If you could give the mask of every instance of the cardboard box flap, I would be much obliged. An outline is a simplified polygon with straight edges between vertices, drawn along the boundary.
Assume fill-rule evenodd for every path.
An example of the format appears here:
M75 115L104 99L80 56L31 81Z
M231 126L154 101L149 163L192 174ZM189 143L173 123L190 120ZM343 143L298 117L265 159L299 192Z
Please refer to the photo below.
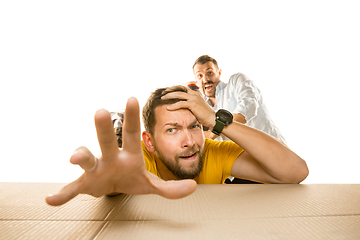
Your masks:
M199 185L195 193L183 199L173 200L166 199L156 195L143 195L131 196L131 200L125 206L121 206L121 210L113 210L118 213L114 220L156 220L156 221L177 219L182 220L237 219L269 218L323 216L330 214L337 215L360 214L360 185L293 185L289 184L279 185L245 185ZM351 201L348 199L356 199Z
M53 207L46 204L45 197L50 193L56 193L66 184L30 183L0 183L0 209L1 219L6 220L14 219L21 220L101 220L105 220L111 213L115 206L120 206L127 201L123 200L129 197L123 194L113 197L103 197L97 198L87 195L81 194L64 205L57 207Z
M1 231L0 239L10 239L8 240L17 239L39 239L43 240L58 239L67 239L71 240L76 239L94 239L98 234L101 230L106 222L102 221L37 221L10 220L6 221L0 221L0 233Z
M214 220L177 220L177 219L162 221L113 221L108 224L104 230L99 233L96 240L121 239L131 240L132 239L141 240L156 239L187 240L212 239L216 240L223 239L244 239L249 240L253 239L258 240L264 239L269 240L274 240L285 239L283 240L296 239L300 240L309 239L324 239L328 240L351 239L360 239L360 216L340 216L334 217L329 217L272 218L254 219L242 219L232 220L228 219Z
M183 199L173 200L166 199L156 195L121 195L114 197L104 197L96 198L86 195L80 195L62 206L58 207L48 206L45 202L46 195L59 191L65 184L31 183L0 183L0 238L9 239L144 239L295 239L360 239L360 185L234 185L199 185L195 193Z

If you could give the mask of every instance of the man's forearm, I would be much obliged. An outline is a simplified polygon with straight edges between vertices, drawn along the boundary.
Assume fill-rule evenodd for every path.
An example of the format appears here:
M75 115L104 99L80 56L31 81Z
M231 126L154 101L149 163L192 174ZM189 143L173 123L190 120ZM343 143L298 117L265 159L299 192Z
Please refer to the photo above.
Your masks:
M234 122L223 129L222 133L240 146L255 159L257 160L262 167L268 174L282 182L300 182L308 175L308 169L304 160L297 155L284 144L267 134L255 129L236 122Z

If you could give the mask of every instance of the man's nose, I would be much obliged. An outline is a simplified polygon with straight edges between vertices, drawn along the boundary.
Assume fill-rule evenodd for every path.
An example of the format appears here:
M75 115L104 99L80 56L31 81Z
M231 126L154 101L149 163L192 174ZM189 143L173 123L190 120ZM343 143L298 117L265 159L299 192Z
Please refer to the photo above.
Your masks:
M202 81L203 83L207 83L208 81L208 77L205 75L202 79Z
M190 148L194 146L195 144L195 142L190 132L188 131L184 131L183 146L183 148L187 148L191 147Z

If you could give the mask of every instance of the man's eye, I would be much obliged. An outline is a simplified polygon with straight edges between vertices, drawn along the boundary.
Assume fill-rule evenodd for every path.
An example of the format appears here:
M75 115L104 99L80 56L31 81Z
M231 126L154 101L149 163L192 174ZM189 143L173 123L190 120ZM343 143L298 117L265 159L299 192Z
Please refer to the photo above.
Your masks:
M208 72L208 75L212 75L214 73L212 72Z
M203 76L201 75L196 76L199 78L200 78Z
M196 129L200 128L200 125L195 125L190 128L192 129Z
M173 128L169 129L166 131L169 133L174 133L175 131L175 129Z

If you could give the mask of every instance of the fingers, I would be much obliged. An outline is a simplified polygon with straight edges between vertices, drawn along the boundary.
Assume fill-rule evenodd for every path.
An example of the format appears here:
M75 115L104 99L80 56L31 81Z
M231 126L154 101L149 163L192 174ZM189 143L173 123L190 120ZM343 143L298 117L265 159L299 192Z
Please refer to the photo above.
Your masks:
M185 101L180 101L167 106L167 109L171 111L180 109L185 108L191 109L190 108L192 107L188 104L192 102L190 100L191 96L189 93L181 92L177 91L179 92L172 92L165 95L160 99L164 100L173 99L178 99L187 100Z
M50 195L46 197L46 201L49 205L54 206L58 206L63 204L67 202L76 196L80 193L78 186L78 180L84 176L81 176L80 178L74 182L71 183L63 188L59 193L54 195Z
M155 186L155 194L157 194L166 198L173 199L177 199L185 197L193 193L196 189L197 185L195 181L191 179L187 179L185 180L167 181L161 180L157 181L153 181L153 185Z
M140 118L139 113L140 115L139 104L136 98L129 98L127 103L125 115L125 119L123 127L123 149L132 153L141 153L142 155L141 137Z
M89 172L94 170L96 168L97 164L97 160L95 157L88 149L84 147L80 147L74 152L70 159L70 162L73 164L79 165L82 169Z
M198 92L189 90L189 93L181 92L172 92L167 94L162 97L163 100L168 99L172 99L176 98L181 99L186 101L180 101L167 106L167 110L171 111L175 111L181 109L187 109L191 111L201 124L207 127L213 127L213 123L215 122L215 112L210 106L203 98Z
M114 131L113 126L109 112L103 109L96 111L95 118L95 123L97 134L98 140L102 154L103 158L105 161L113 156L118 153L118 146L116 137Z
M80 178L64 187L59 193L54 195L50 195L46 197L46 201L49 205L54 206L58 206L63 204L67 202L76 196L81 193L80 188L80 183L84 177L83 174ZM87 172L93 171L97 166L97 161L95 157L88 149L84 147L80 147L74 152L70 159L70 163L78 165Z
M167 107L167 109L171 111L180 109L184 109L186 108L192 110L197 107L200 105L198 104L203 104L204 100L200 94L196 91L189 90L187 93L178 91L176 92L172 92L165 95L161 98L162 100L175 99L180 99L185 101L180 101L172 104Z
M179 91L174 92L168 93L160 98L163 100L172 99L179 99L188 100L192 92L193 92L195 91L190 91L187 93Z
M165 182L165 184L161 189L161 190L158 194L166 198L173 199L177 199L185 197L189 195L195 191L197 186L196 182L193 180L188 179L188 180L173 181L169 181Z

